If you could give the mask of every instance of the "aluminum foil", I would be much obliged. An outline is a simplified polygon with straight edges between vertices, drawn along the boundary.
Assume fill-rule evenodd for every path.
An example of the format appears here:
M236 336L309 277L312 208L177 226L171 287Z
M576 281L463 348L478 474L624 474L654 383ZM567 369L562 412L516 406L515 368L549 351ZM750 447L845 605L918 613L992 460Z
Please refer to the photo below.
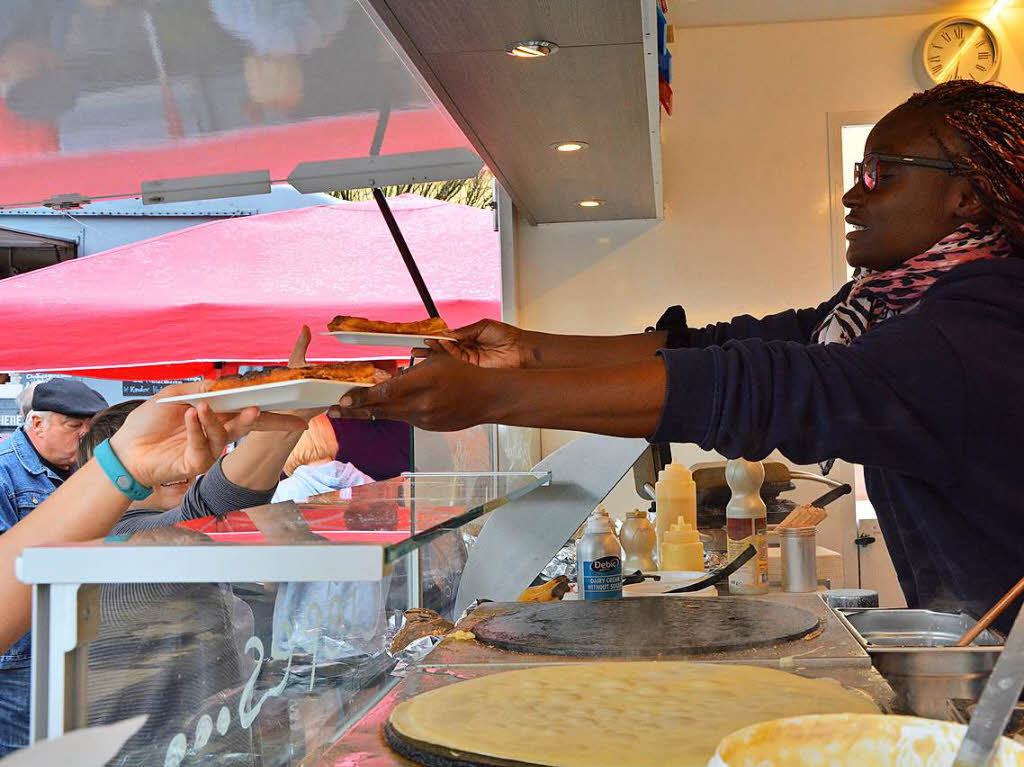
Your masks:
M435 646L441 642L444 636L424 636L410 643L402 650L398 653L392 656L401 664L412 665L419 663Z
M560 575L565 575L571 582L575 582L577 577L577 569L575 545L575 541L569 541L556 553L554 557L542 570L540 574L544 580L552 580Z
M712 571L724 566L729 562L728 552L718 551L705 551L704 558L704 566L706 571Z

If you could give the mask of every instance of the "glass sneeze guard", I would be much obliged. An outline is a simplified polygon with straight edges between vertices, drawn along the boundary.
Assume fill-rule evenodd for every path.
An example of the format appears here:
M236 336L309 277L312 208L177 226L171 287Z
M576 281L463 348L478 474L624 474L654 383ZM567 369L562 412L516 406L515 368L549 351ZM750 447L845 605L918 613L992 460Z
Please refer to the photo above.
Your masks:
M380 580L387 565L429 541L550 482L548 472L411 474L350 489L320 495L298 504L289 501L182 522L174 526L138 531L126 540L102 540L80 544L26 549L18 562L17 576L26 583L203 582L250 580L313 581L333 579ZM346 557L338 557L336 546L346 547Z

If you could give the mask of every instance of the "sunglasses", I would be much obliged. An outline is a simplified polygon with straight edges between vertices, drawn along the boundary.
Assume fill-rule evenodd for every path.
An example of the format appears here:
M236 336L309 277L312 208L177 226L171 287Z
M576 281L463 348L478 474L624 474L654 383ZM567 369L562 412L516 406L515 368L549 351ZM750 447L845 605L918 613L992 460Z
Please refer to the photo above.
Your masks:
M887 163L943 170L954 176L958 173L957 167L951 162L935 158L877 153L870 153L865 155L862 162L855 163L854 170L854 180L856 185L862 183L866 191L873 191L878 187L881 173L882 163Z

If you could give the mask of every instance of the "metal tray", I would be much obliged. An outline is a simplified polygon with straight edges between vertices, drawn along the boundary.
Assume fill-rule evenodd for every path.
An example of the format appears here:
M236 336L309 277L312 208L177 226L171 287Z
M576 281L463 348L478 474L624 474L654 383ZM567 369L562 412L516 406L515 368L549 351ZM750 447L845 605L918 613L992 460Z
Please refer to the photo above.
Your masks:
M874 608L840 609L834 611L868 653L876 669L884 676L900 697L901 706L919 716L948 720L953 718L948 701L952 699L977 700L1001 652L1003 639L996 631L985 631L971 647L957 648L950 646L975 622L972 617L962 613L945 613L927 610Z
M859 608L855 609L838 609L838 613L866 649L883 647L896 648L948 647L971 628L976 619L964 613L950 613L919 609ZM972 643L972 647L1003 646L1003 637L991 630L986 630Z

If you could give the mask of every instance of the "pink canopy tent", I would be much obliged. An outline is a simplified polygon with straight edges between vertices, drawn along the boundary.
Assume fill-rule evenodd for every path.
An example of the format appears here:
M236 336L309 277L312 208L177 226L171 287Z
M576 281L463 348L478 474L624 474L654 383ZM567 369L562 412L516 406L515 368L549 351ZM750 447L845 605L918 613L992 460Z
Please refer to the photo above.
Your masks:
M94 377L149 380L211 374L219 364L279 364L286 361L301 325L309 324L314 334L307 359L317 361L403 356L402 349L344 346L330 337L317 335L337 313L397 321L425 318L426 311L377 206L371 201L321 206L211 222L0 281L1 370L71 372ZM405 194L388 201L441 314L453 327L500 314L500 249L492 212Z

